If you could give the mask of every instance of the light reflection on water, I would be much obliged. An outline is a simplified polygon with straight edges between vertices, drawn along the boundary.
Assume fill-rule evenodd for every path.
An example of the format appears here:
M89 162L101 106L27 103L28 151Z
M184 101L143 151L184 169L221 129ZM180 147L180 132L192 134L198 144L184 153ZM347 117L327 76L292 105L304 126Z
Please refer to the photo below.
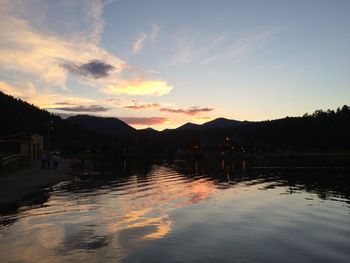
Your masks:
M18 213L0 216L0 262L76 262L80 261L99 262L106 261L121 262L211 262L215 261L266 262L317 262L328 261L346 262L350 257L350 194L347 176L350 171L323 171L245 170L244 164L239 168L223 163L211 166L205 163L143 165L131 164L123 171L117 170L109 174L97 176L82 176L56 185L49 193L48 200L39 206L19 209Z

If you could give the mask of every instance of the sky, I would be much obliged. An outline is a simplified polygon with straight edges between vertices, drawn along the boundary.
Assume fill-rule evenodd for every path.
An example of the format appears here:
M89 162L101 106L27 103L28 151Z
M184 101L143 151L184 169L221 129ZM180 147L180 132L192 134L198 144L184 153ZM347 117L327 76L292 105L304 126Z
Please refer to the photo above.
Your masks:
M113 117L117 117L136 128L152 127L158 130L177 127L187 122L203 123L219 117L240 120L263 120L302 115L320 109L334 109L350 102L350 0L326 0L227 1L183 0L174 1L62 0L58 1L30 0L0 0L0 90L64 117L79 114Z

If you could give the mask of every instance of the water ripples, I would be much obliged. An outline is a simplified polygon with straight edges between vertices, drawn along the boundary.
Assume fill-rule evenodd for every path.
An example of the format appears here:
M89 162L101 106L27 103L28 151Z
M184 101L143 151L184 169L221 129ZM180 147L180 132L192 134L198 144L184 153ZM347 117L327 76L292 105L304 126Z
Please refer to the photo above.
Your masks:
M91 262L110 261L170 262L175 261L223 261L230 259L253 261L316 261L322 259L343 261L350 256L347 244L350 244L349 207L349 190L343 177L339 177L330 183L328 175L324 181L317 171L317 181L310 170L286 172L276 171L266 173L258 170L233 172L207 169L201 165L201 170L175 165L162 164L137 167L132 165L126 170L118 170L97 176L81 176L59 184L48 190L49 194L48 198L44 203L21 208L16 213L0 216L0 245L2 262L19 261L32 261L45 262L47 258L54 262L87 260ZM14 253L14 247L24 253ZM175 251L184 251L179 254Z

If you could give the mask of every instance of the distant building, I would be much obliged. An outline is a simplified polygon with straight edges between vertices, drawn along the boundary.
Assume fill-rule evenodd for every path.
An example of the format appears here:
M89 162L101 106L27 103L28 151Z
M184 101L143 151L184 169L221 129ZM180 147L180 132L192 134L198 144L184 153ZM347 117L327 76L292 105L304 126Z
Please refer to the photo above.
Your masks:
M7 154L16 154L20 155L25 158L31 160L36 160L40 159L40 155L43 150L44 145L44 141L43 136L36 134L16 134L12 135L0 137L0 153Z
M245 153L245 151L243 147L237 143L233 141L230 137L226 137L220 146L221 155L226 157L235 155Z
M186 159L193 160L198 160L203 158L204 153L203 149L203 145L199 139L200 138L195 137L191 137L193 138L186 144L185 149L183 153Z

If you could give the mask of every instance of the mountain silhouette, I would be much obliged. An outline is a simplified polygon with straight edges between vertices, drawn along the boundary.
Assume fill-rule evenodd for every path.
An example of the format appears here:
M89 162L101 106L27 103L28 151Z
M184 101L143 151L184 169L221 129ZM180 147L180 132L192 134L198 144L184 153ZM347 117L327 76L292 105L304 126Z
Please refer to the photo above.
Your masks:
M176 130L198 130L200 127L200 125L189 122L175 129Z
M222 118L218 118L211 121L201 124L196 124L189 122L175 129L176 130L199 130L210 129L214 128L221 129L231 128L240 126L244 124L248 124L251 123L247 121L229 120L231 119Z
M218 118L211 121L205 123L200 126L203 128L231 128L243 125L249 123L245 121L245 122L223 118Z
M0 92L0 121L1 125L0 136L12 135L22 133L36 133L44 136L46 141L50 130L50 142L52 149L58 149L64 153L70 154L86 152L104 154L108 156L117 158L123 156L126 150L131 156L135 153L148 157L155 156L160 157L169 156L181 149L186 148L192 139L200 140L206 150L217 151L224 138L230 137L239 144L244 146L247 150L252 149L268 152L281 151L339 151L348 152L350 148L350 108L346 105L335 110L317 110L311 114L305 114L299 117L286 117L281 119L255 122L231 120L224 118L218 118L201 125L191 123L187 123L175 129L169 129L159 132L151 128L137 130L117 118L82 115L73 116L66 119L18 99Z
M133 133L137 130L135 129L124 122L116 118L110 117L99 117L87 115L76 115L67 118L67 121L76 125L82 127L99 134L116 136L117 135L128 134Z

